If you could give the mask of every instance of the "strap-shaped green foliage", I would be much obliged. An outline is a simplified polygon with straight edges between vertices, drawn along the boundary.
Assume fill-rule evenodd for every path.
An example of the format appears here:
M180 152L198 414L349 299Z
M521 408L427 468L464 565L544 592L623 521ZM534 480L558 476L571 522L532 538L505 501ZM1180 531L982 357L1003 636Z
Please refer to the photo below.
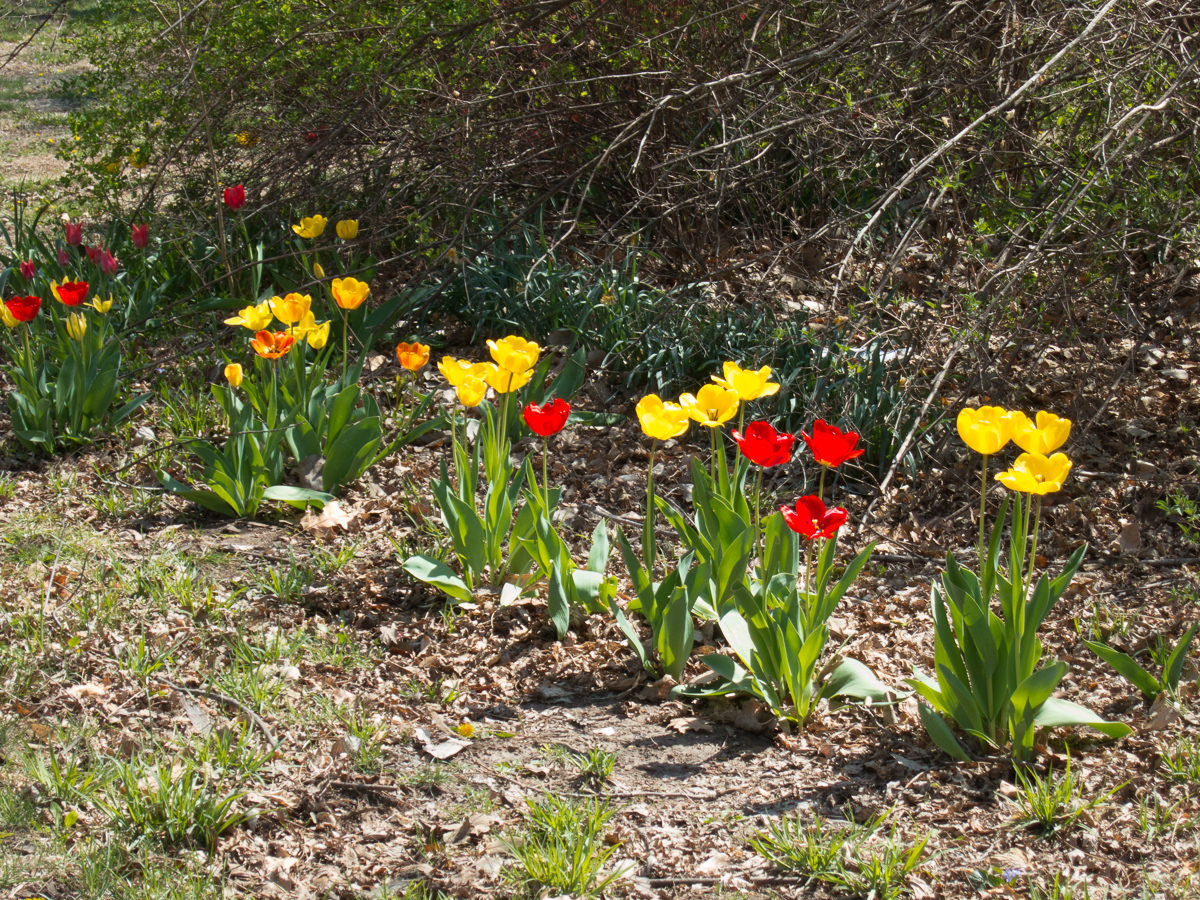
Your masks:
M1000 569L1000 547L1004 520L1010 508L1007 498L989 538L981 578L958 564L952 553L947 553L946 570L932 591L936 677L918 674L908 682L922 699L921 718L931 738L939 747L960 761L970 758L945 719L989 747L1010 746L1013 757L1023 762L1032 756L1036 729L1064 725L1086 725L1114 738L1130 732L1128 726L1107 721L1081 706L1052 696L1068 669L1064 662L1045 660L1037 630L1063 594L1082 561L1087 545L1076 549L1057 578L1048 578L1043 573L1029 589L1030 572L1024 571L1027 517L1019 494L1011 503L1007 573Z
M1199 621L1186 629L1180 639L1163 660L1161 676L1157 676L1137 663L1133 657L1100 642L1084 640L1085 645L1099 656L1135 687L1148 699L1152 700L1165 692L1173 696L1177 695L1188 650L1200 626Z

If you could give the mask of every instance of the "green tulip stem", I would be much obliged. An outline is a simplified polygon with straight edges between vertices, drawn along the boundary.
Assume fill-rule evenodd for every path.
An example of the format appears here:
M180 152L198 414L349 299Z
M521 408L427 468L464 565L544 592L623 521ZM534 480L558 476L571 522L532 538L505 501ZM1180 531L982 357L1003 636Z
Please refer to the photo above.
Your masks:
M806 538L805 551L804 591L806 598L810 597L810 573L812 562L812 548L813 538ZM811 607L811 603L806 605Z
M709 428L710 438L711 470L714 481L718 481L717 466L717 437L716 432L717 430L714 426Z
M502 453L503 457L496 460L497 463L507 464L508 457L507 446L507 428L509 417L509 413L511 392L511 384L513 377L513 373L509 372L508 375L507 389L504 396L500 426L500 441L497 450L498 455Z
M981 578L984 567L984 556L985 526L986 503L988 459L988 454L982 454L982 461L981 497L979 515L978 557L980 574Z
M1033 582L1033 574L1036 563L1036 555L1042 503L1042 499L1041 495L1037 495L1031 546L1028 565L1028 571L1025 591L1023 596L1027 599Z
M36 385L32 362L32 355L29 332L31 327L30 323L24 323L26 327L22 328L24 344L24 361L30 390L33 390Z
M824 504L824 496L823 489L826 473L828 467L822 464L819 478L818 495L818 499Z
M762 530L760 505L763 476L763 467L759 466L756 480L755 499L755 522L756 526L755 535L755 555L759 559L765 575L765 562L762 558Z
M658 440L652 440L649 461L647 485L647 496L643 530L643 545L642 549L645 567L650 580L652 581L655 562L656 551L654 529L655 508L654 499L654 463Z
M338 308L343 321L342 338L342 371L341 376L342 386L344 386L348 365L348 334L349 328L347 311L338 305Z
M552 521L552 512L550 504L548 474L548 437L543 440L543 489L545 500L546 513L548 522Z

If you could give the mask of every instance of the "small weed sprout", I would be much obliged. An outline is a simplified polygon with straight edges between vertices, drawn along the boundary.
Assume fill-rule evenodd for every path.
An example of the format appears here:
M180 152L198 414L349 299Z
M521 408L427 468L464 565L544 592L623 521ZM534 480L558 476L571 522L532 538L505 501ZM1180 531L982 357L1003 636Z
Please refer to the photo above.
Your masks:
M1200 742L1193 738L1183 737L1173 746L1163 750L1160 757L1167 774L1174 780L1200 784Z
M570 763L576 768L584 779L593 783L601 783L607 781L614 769L618 758L616 753L598 746L594 746L583 754L573 753L569 758Z
M506 842L508 848L516 858L523 873L519 876L531 891L550 889L555 893L583 897L595 897L626 871L603 869L620 846L620 842L609 844L604 841L605 832L615 813L606 800L595 798L583 801L549 796L540 800L528 799L528 818L523 834Z
M1069 828L1083 815L1099 806L1124 785L1119 785L1094 798L1087 799L1083 798L1083 785L1072 773L1069 759L1061 776L1050 769L1044 777L1031 768L1023 765L1015 770L1019 789L1013 801L1018 807L1017 821L1020 825L1038 828L1045 835L1049 835L1060 829Z

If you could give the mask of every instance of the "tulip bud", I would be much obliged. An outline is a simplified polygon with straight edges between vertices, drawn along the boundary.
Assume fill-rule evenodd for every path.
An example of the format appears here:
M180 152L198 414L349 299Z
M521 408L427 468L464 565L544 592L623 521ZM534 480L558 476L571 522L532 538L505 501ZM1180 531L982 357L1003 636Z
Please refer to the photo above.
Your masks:
M131 238L133 246L137 249L144 249L148 243L148 224L133 224L131 227Z
M245 203L246 198L244 186L239 184L224 189L223 196L223 200L225 204L230 210L235 211L241 208Z
M20 263L19 270L22 278L28 281L34 278L36 271L36 264L31 260L27 260Z
M65 248L59 248L57 255L57 261L60 266L64 267L68 266L70 259L68 253Z
M65 238L67 245L76 246L82 243L82 224L73 221L64 222Z
M240 363L230 363L224 369L224 374L229 384L234 388L239 387L243 379L243 369Z

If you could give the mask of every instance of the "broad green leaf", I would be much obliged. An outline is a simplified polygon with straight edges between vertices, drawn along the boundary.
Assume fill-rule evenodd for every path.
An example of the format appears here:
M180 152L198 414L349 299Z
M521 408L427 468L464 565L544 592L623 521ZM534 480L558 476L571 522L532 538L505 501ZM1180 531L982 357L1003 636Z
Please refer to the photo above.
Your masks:
M441 590L457 602L471 602L474 598L473 592L462 579L441 561L424 555L413 555L402 562L402 567L414 577Z
M919 715L927 733L937 746L953 758L963 762L971 762L970 757L963 748L944 719L936 712L924 703L918 703Z
M1119 738L1131 733L1133 729L1126 724L1107 721L1085 707L1063 699L1051 697L1045 701L1034 720L1035 727L1087 726L1111 738Z
M1084 639L1083 643L1150 699L1156 697L1166 688L1153 675L1144 669L1130 656L1104 644Z

